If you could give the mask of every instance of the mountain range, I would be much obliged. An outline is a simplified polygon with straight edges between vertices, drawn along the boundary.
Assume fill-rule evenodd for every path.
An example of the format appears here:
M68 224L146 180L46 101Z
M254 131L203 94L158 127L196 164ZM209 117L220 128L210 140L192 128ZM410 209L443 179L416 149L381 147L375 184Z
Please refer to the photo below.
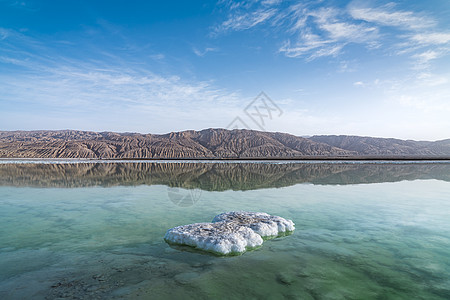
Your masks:
M375 158L379 157L406 158L418 157L427 158L450 158L450 139L435 141L419 141L342 135L338 136L330 135L313 136L306 138L278 132L267 132L239 129L232 130L222 129L207 129L199 131L190 130L159 135L153 134L101 132L68 130L48 131L0 131L0 158L78 158L101 159L291 159L314 158Z

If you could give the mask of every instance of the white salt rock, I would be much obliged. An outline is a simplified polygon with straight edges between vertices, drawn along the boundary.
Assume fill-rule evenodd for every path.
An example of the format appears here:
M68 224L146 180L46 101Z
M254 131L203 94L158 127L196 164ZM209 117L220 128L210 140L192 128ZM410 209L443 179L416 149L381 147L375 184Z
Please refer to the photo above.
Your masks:
M225 255L230 254L237 254L245 252L249 248L253 248L262 245L264 239L247 226L242 226L234 222L228 222L205 223L198 223L185 225L172 228L167 231L164 238L169 243L192 246L206 251L218 253Z
M235 212L228 212L220 214L214 217L212 221L213 223L218 222L230 222L246 227L250 228L263 237L277 236L281 233L293 231L295 230L295 224L291 221L278 216L273 216L266 213L256 212L250 212L239 211Z

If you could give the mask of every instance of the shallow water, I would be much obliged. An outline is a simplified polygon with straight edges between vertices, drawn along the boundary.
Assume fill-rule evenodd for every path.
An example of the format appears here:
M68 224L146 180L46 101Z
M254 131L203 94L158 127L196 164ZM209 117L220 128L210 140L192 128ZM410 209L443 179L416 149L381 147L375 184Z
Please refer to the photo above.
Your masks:
M450 299L450 164L272 164L138 163L82 164L0 164L0 299L48 298L103 299L121 298L140 299L240 299ZM293 235L264 242L262 248L234 257L218 257L183 248L171 247L162 240L166 230L174 226L197 222L210 222L216 214L232 210L261 211L291 219L296 223L296 229Z

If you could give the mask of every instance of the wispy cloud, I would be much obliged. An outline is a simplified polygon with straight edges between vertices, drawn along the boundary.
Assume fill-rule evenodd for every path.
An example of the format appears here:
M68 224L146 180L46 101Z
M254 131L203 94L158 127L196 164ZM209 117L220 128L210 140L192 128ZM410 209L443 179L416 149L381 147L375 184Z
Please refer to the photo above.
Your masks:
M332 39L337 40L344 40L356 42L361 42L374 39L377 33L377 29L374 27L367 27L363 25L357 24L353 24L341 22L334 22L332 23L328 22L324 22L320 24L320 28L327 32Z
M448 44L450 41L450 33L436 32L432 32L430 33L419 33L411 36L410 39L415 42L426 45L437 45Z
M444 86L449 83L450 79L446 77L448 76L434 74L427 72L421 72L423 73L419 73L416 77L416 85L422 87L431 87ZM450 91L447 87L447 95L450 95ZM445 98L442 99L444 102Z
M15 7L13 8L29 11L36 11L38 10L35 6L38 4L28 1L6 0L2 0L0 2L4 2L11 7Z
M8 93L9 97L3 97L3 101L29 101L45 105L49 104L64 107L82 105L87 109L102 109L104 104L113 104L121 106L147 105L152 106L166 105L175 106L182 103L201 103L205 105L236 100L237 95L215 87L210 82L189 82L177 76L162 76L148 71L128 69L120 66L99 66L72 60L70 64L66 63L54 68L36 65L34 70L29 68L25 74L13 77L2 76L0 86L9 85Z
M450 54L450 33L434 32L430 32L428 33L417 33L408 37L408 40L398 45L399 50L398 53L403 54L409 54L413 61L413 69L427 69L431 67L431 62L446 56Z
M150 59L151 58L155 60L163 60L165 57L165 55L161 53L158 54L150 55Z
M378 35L378 31L375 27L362 24L353 24L349 22L342 17L342 12L334 8L323 8L310 11L303 9L301 15L295 15L296 19L294 27L290 30L295 30L299 32L298 39L292 47L290 41L284 44L279 51L289 57L307 56L307 60L312 60L320 57L329 56L335 57L340 54L345 46L350 43L360 43L362 44L374 41ZM314 26L305 25L308 18ZM314 31L319 33L313 35Z
M238 107L243 98L241 95L219 88L208 82L194 82L185 80L177 76L163 76L147 71L128 69L118 66L96 66L73 60L70 65L66 64L56 68L47 68L39 73L29 69L27 74L16 76L0 76L0 90L4 91L0 102L2 107L35 107L33 116L29 116L35 127L59 129L66 128L76 128L90 130L128 130L143 132L155 132L157 127L160 132L191 128L198 129L208 126L224 127L232 117L224 113ZM21 123L20 119L13 120L0 113L0 127L30 129ZM64 120L65 115L70 116L71 119ZM52 114L56 120L49 119Z
M0 40L2 40L6 39L9 35L9 31L3 28L0 28Z
M423 52L415 54L412 57L416 60L415 69L425 69L429 67L431 61L437 59L443 54L439 52L434 50L428 50Z
M254 27L268 20L276 14L277 10L272 8L267 9L261 9L253 12L233 15L235 14L230 15L230 17L214 29L214 34L225 33L231 31L237 31L246 30Z
M41 44L36 48L31 37L27 37L31 44L26 44L23 38L20 52L13 52L0 46L0 66L14 70L14 77L4 72L0 75L0 88L3 92L0 101L1 107L37 107L36 111L48 110L49 115L52 111L70 112L82 119L91 114L110 123L121 110L123 118L137 124L130 127L141 131L148 130L146 118L152 117L151 123L166 123L161 112L170 111L170 118L176 118L178 123L184 121L191 124L185 111L194 110L202 111L219 107L237 107L243 96L215 86L212 82L189 80L176 75L159 74L147 66L112 55L111 60L101 61L89 59L87 54L83 60L61 55L53 55L50 62L46 56L50 50ZM65 128L64 120L59 119L58 128ZM225 126L229 120L226 120L215 126ZM165 57L162 55L154 58L159 59ZM8 126L22 127L17 124ZM217 112L217 117L224 112ZM204 116L211 116L205 112ZM138 119L141 125L139 129ZM8 124L0 124L4 127Z
M342 49L343 45L335 45L333 40L323 40L317 35L310 33L302 33L301 38L302 42L292 46L290 40L286 41L284 45L279 49L279 51L289 57L296 57L303 56L309 53L310 55L308 59L311 60L320 56L337 55L341 49Z
M229 8L228 18L214 29L215 33L247 30L258 25L268 26L284 38L278 51L289 57L302 58L309 61L321 57L336 57L344 53L347 46L356 44L364 47L369 51L381 49L386 53L394 52L385 50L390 49L399 55L407 55L414 60L420 58L419 54L431 49L426 48L433 45L447 45L450 41L450 33L437 30L438 21L423 13L399 9L396 4L392 3L372 7L368 2L354 1L345 7L324 6L318 7L316 2L306 2L291 4L278 1L247 1L241 2L227 1L225 6ZM447 55L448 51L440 50L440 56Z
M205 56L208 52L214 52L219 50L218 48L210 47L204 48L204 50L199 50L198 48L194 47L193 46L192 50L197 56L201 57Z
M394 3L390 3L379 7L365 7L361 5L367 5L363 2L354 2L349 7L349 12L353 19L366 21L366 22L378 24L383 26L396 27L400 27L407 30L414 30L432 27L436 25L435 21L427 17L418 15L411 11L396 10L396 7Z
M246 5L244 10L230 9L230 14L228 19L214 29L217 32L240 31L248 29L264 23L276 30L286 33L292 37L284 41L279 51L289 57L304 57L308 60L312 60L320 57L329 56L337 56L345 46L350 43L361 43L374 46L373 42L378 35L378 31L376 27L361 23L350 22L347 15L340 9L330 7L317 9L306 5L309 3L299 3L288 5L281 5L279 1L267 2L261 2L255 1L250 5ZM233 7L228 3L229 7Z

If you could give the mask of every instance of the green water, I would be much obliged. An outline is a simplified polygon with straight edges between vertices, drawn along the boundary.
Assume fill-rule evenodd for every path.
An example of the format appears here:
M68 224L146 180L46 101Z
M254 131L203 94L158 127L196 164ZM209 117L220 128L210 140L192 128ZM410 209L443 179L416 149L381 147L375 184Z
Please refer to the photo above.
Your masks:
M450 299L450 164L281 164L130 164L61 164L51 165L29 164L0 164L0 299L115 299L427 299ZM262 248L234 257L220 257L168 246L162 238L167 229L179 225L197 222L209 222L216 214L232 210L261 211L291 219L296 223L296 230L293 235L264 242Z

